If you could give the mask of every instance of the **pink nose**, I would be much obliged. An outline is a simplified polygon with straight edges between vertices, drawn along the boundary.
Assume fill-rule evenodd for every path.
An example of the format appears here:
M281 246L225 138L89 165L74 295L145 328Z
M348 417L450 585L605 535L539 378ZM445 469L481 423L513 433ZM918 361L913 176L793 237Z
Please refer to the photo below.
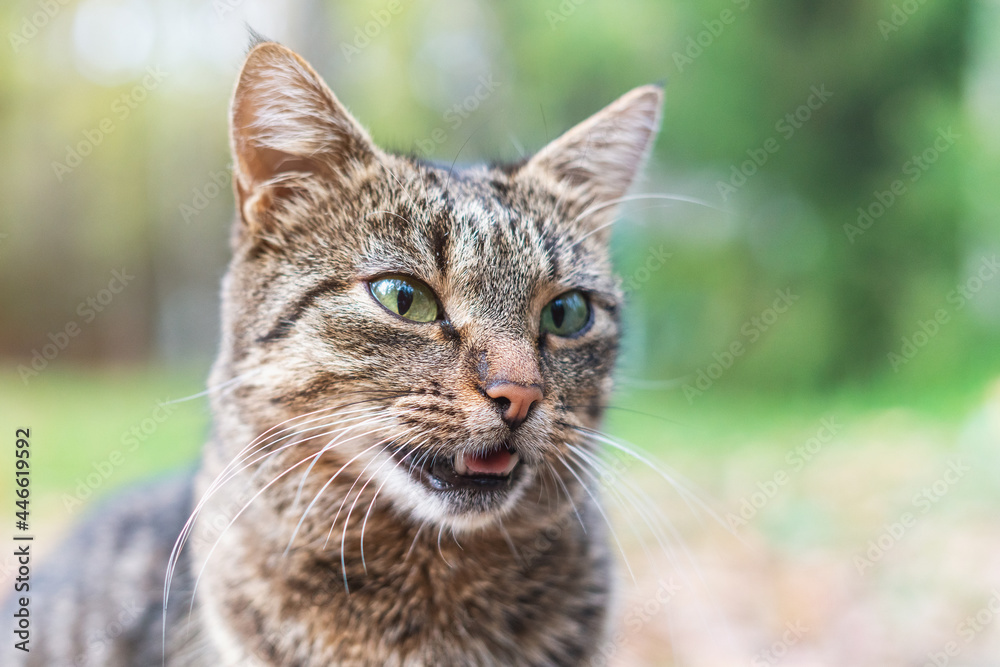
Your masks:
M541 388L536 385L525 385L504 381L494 383L486 390L486 394L495 401L500 409L504 421L512 428L516 427L527 417L529 410L534 403L539 401L544 397Z

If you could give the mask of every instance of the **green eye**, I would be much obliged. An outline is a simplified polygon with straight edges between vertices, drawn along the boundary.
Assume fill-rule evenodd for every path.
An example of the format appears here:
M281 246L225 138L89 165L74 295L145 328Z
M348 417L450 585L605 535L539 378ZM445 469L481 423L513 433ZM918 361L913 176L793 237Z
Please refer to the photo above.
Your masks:
M430 288L423 283L413 278L401 277L387 277L375 280L370 283L370 288L373 295L382 305L392 312L412 321L424 323L438 319L438 306L434 295Z
M565 293L555 298L543 309L541 317L541 331L565 337L571 336L580 332L590 323L591 318L590 305L587 299L581 292L574 290Z

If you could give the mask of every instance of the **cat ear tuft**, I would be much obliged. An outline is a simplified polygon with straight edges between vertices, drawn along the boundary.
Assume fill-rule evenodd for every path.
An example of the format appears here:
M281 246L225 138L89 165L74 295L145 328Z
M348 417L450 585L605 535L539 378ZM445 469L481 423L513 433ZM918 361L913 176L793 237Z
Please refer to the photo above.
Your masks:
M253 45L242 68L231 104L230 127L231 148L234 160L234 183L239 214L252 233L264 232L275 206L318 181L317 176L332 185L345 182L352 172L376 159L378 151L365 131L338 101L332 92L307 62L288 48L273 42L261 42Z
M600 204L623 196L633 182L649 151L659 125L664 94L661 86L647 85L632 90L611 104L551 142L535 155L524 167L525 171L554 178L562 184L579 189L580 196L586 204Z

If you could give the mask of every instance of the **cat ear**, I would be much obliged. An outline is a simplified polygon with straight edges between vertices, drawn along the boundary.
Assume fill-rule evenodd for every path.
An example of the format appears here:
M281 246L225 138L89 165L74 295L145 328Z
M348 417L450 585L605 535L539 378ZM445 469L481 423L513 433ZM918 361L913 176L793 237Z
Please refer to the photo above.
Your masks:
M378 158L378 150L365 131L338 101L332 92L307 62L288 48L273 42L264 42L253 46L242 68L231 104L230 129L231 148L234 160L234 180L238 210L250 233L266 232L274 209L297 192L317 182L316 175L328 183L345 182L352 172Z
M584 205L600 204L623 196L630 186L649 151L659 125L664 92L660 86L648 85L634 89L550 143L528 161L523 170L538 175L545 175L578 190Z

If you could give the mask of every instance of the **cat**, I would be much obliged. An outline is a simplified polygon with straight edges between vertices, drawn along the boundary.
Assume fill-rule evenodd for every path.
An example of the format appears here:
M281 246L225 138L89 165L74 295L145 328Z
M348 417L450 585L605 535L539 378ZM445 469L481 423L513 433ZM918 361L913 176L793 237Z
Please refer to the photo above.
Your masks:
M230 123L237 216L231 232L232 260L222 285L222 346L210 377L213 429L197 474L144 488L114 502L76 532L32 590L34 646L16 665L588 665L609 630L615 564L593 476L600 424L618 348L622 294L610 264L608 242L617 204L640 170L658 129L663 93L655 84L636 88L521 162L455 169L380 150L306 61L283 45L261 40L251 46L233 95Z

